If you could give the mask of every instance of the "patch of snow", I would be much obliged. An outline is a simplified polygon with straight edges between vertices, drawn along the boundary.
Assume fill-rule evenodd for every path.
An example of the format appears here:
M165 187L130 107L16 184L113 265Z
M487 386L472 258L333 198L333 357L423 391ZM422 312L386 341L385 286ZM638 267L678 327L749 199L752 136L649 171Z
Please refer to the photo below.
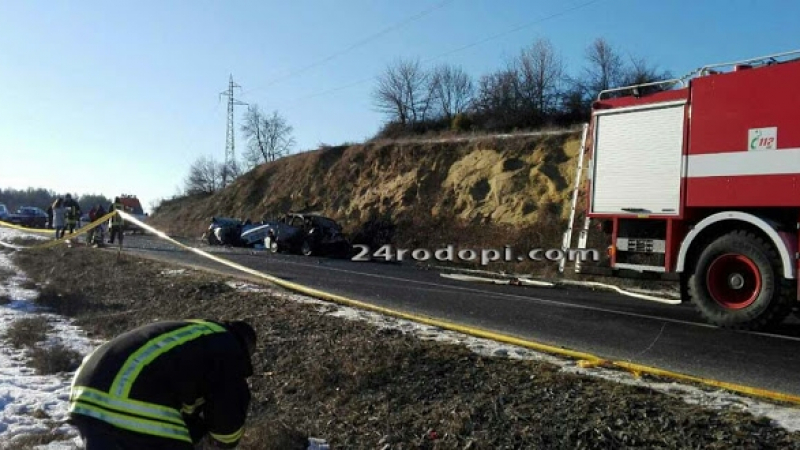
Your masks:
M166 270L162 270L160 273L161 275L170 276L182 275L186 273L188 269L170 269Z
M246 292L257 293L266 292L268 290L255 284L235 281L229 281L225 283L230 287L239 291Z
M34 234L11 228L0 226L0 241L8 241L13 239L22 238L42 240L49 240L53 239L50 237Z
M63 373L55 375L39 375L27 365L27 352L22 349L18 350L4 343L0 349L0 441L13 444L16 438L32 434L57 434L66 439L37 448L53 450L80 449L81 443L75 429L63 423L66 418L72 373ZM8 296L12 302L0 306L0 340L13 322L24 317L43 316L50 321L52 329L42 346L49 346L60 343L84 356L101 343L88 339L83 332L68 319L52 314L38 312L32 301L37 295L37 291L23 287L28 280L23 273L16 268L8 254L0 252L0 268L15 273L10 277L0 281L0 295ZM0 240L18 232L14 230L0 229Z

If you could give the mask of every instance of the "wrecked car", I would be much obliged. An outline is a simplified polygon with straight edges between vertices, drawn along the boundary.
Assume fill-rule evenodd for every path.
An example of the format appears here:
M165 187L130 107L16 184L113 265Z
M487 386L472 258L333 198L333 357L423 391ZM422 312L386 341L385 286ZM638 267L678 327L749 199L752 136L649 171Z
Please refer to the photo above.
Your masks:
M333 220L327 217L311 214L289 213L279 219L265 222L263 225L254 227L247 231L242 233L241 238L251 242L257 239L261 239L265 247L273 253L285 252L298 253L308 256L317 255L346 256L350 254L352 248L349 242L343 234L341 226Z
M210 225L201 238L210 245L219 245L240 247L246 245L241 238L241 233L249 224L238 219L223 217L212 217Z

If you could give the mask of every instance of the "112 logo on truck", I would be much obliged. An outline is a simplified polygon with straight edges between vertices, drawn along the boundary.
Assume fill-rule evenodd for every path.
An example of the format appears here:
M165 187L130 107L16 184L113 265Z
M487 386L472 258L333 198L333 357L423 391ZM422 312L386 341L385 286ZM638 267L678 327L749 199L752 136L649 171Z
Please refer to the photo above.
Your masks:
M772 127L770 128L766 128L750 129L748 139L750 151L761 150L775 150L777 147L777 127Z

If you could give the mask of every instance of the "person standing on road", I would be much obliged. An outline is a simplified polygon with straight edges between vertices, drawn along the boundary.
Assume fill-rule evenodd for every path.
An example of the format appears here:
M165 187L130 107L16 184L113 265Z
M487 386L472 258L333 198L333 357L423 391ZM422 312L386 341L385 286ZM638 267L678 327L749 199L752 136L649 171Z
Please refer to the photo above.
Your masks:
M109 243L113 245L116 236L118 236L120 245L123 243L124 219L119 214L115 214L110 220L110 238ZM125 205L121 203L120 197L115 197L114 202L109 207L109 213L115 211L126 211Z
M247 380L252 374L252 356L255 352L257 337L252 327L244 321L183 320L156 322L129 331L104 344L84 359L72 382L69 405L70 423L77 428L88 450L128 450L153 449L192 450L205 438L220 448L235 448L242 437L251 396Z
M64 236L66 209L64 206L64 200L60 197L55 200L52 206L53 214L53 226L55 230L55 238L59 239Z
M98 218L97 213L97 207L95 206L90 209L88 214L89 222L92 223ZM96 231L94 227L87 232L87 245L91 245L94 242Z
M70 234L74 233L79 217L80 219L81 210L79 204L72 198L71 194L66 194L64 202L64 206L66 209L66 227Z
M93 230L96 238L93 243L98 246L102 246L104 243L104 238L106 231L106 223L101 223ZM91 221L97 220L101 218L107 214L105 209L99 202L95 207L95 218Z
M48 229L52 229L53 227L53 206L51 203L46 210L47 216L47 221L46 228Z

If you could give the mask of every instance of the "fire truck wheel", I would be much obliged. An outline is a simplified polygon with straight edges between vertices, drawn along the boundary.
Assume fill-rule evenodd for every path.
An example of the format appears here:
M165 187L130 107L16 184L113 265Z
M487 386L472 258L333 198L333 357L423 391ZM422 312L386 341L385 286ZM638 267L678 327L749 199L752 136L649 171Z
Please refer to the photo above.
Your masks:
M696 308L710 323L727 328L753 330L762 330L778 324L791 312L794 303L790 286L782 276L781 263L778 253L772 245L754 234L743 230L737 230L724 235L714 241L703 250L696 262L694 271L688 282L689 295Z

